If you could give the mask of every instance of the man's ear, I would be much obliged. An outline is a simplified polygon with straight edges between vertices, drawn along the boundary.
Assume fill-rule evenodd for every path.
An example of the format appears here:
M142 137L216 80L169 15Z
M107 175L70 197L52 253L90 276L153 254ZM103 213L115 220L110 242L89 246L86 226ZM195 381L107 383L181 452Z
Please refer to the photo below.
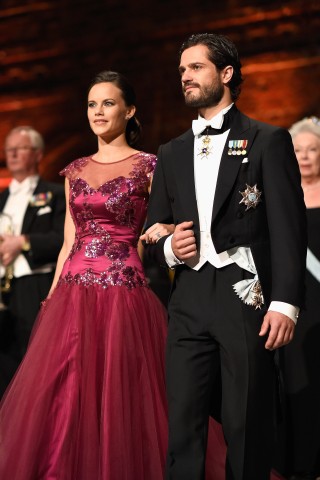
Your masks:
M232 78L233 74L234 71L232 66L230 64L223 69L221 73L222 73L222 82L226 85L229 83Z
M38 149L36 152L36 160L37 164L39 164L43 158L44 154L42 150Z

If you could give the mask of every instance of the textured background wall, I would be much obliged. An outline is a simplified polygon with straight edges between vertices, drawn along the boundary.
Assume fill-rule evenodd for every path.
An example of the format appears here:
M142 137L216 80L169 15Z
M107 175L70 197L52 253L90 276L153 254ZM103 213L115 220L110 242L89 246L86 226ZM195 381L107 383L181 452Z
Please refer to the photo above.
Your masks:
M48 179L60 180L57 172L77 156L94 153L96 142L88 127L86 117L86 102L87 86L95 74L104 69L118 70L127 75L135 86L138 98L138 115L144 127L143 149L156 153L158 145L187 129L196 112L184 107L177 70L177 52L183 40L193 32L211 31L226 34L236 43L242 59L245 81L238 105L244 112L261 120L285 127L304 116L313 114L320 115L320 95L319 91L320 69L320 3L314 0L293 1L255 0L194 1L188 0L131 1L127 0L70 0L42 1L2 0L0 14L1 43L0 48L0 147L8 130L17 125L31 124L43 133L47 146L45 159L40 172ZM5 168L3 151L0 155L0 189L8 182L8 174Z

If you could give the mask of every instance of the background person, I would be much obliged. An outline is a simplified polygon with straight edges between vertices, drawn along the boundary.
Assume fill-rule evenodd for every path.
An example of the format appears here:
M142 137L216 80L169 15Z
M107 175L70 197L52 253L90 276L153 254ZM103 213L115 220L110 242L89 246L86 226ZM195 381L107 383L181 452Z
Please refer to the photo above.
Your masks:
M281 444L277 453L277 462L282 465L281 470L293 480L314 480L320 476L320 379L319 375L320 367L320 356L319 352L320 336L320 316L319 309L320 287L320 122L318 118L312 117L303 119L293 124L289 131L291 135L301 174L301 180L307 211L308 235L308 244L306 282L306 307L301 313L293 341L282 350L281 354L285 392L285 419L284 426L280 431Z
M5 297L11 319L14 324L14 338L17 345L16 354L19 362L26 350L32 328L42 300L46 297L52 283L56 261L63 241L63 226L65 210L65 202L63 186L53 182L49 182L40 177L38 168L44 154L44 142L40 133L30 126L18 126L11 130L6 137L4 148L7 168L12 177L9 187L0 194L0 223L1 227L0 236L1 277L5 277L7 271L11 271L13 275L10 291Z

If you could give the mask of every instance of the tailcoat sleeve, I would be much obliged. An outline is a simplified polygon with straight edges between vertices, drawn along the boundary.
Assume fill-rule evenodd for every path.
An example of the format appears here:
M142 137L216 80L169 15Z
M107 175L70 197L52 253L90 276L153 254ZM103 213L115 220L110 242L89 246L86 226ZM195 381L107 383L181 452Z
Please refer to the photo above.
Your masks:
M164 160L164 146L160 146L157 155L158 158L156 167L154 173L149 201L148 211L145 230L147 229L155 223L159 222L160 223L170 224L174 223L171 201L168 193L166 179ZM146 256L150 259L157 262L163 266L167 266L164 255L164 242L168 236L164 236L155 244L146 244L144 241L145 252Z
M303 303L307 240L306 212L301 185L301 179L298 164L294 151L290 134L285 129L276 129L271 135L266 147L262 160L264 199L266 206L266 210L269 234L271 266L271 301L282 301L300 307Z

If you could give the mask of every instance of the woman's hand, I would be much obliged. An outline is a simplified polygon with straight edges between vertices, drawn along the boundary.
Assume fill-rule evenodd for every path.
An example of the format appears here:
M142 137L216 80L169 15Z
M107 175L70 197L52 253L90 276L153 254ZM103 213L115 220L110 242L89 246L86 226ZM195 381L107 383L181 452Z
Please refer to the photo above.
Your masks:
M147 244L153 244L157 243L160 238L174 233L175 228L175 224L168 224L156 223L150 227L144 234L140 236L140 240L144 240Z

